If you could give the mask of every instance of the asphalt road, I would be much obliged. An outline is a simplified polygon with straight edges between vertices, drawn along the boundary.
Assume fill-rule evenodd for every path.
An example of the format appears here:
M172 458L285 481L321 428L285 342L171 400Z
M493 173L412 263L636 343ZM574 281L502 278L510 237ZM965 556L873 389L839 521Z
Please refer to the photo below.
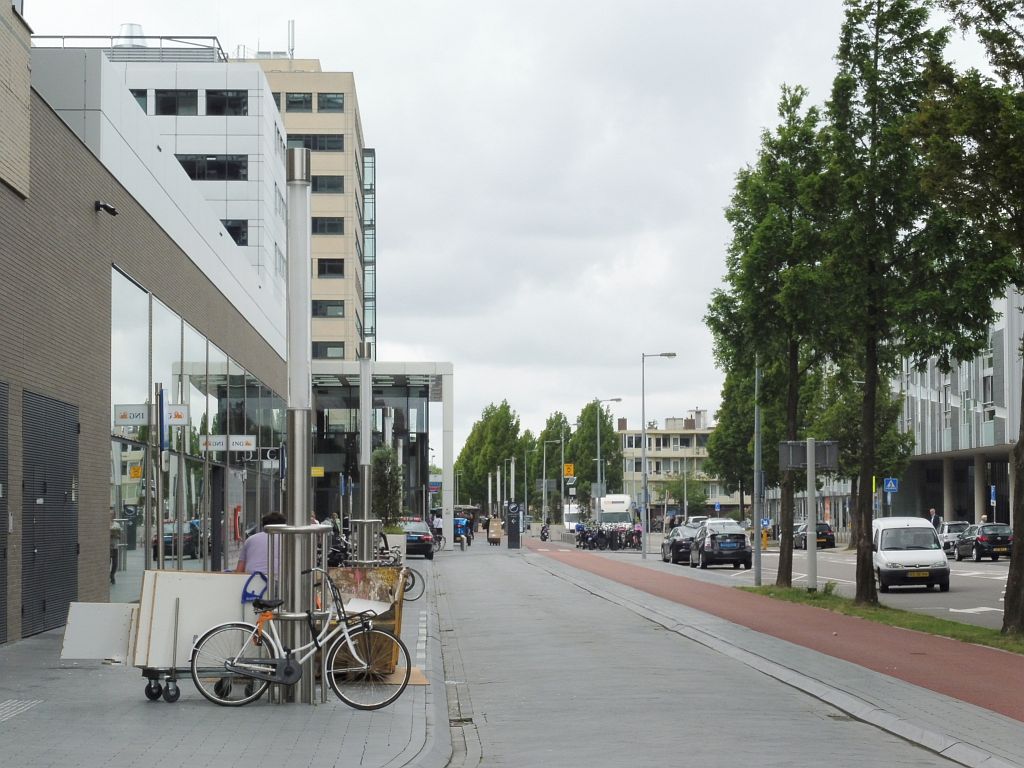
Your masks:
M887 606L995 629L1001 629L1003 618L1003 599L1009 567L1009 559L957 562L949 557L951 570L950 591L946 593L916 587L894 588L887 594L879 594L879 601ZM837 594L854 597L856 585L855 553L842 548L817 550L817 577L819 590L829 581L835 581ZM706 571L688 568L685 563L678 565L663 563L659 552L648 556L647 563L654 567L677 571L688 577L709 580L715 583L737 585L754 585L754 571L733 570L731 566L712 566ZM775 584L779 550L769 550L762 554L762 585ZM807 586L807 552L796 549L793 561L793 586ZM637 553L625 554L615 553L608 556L640 558Z

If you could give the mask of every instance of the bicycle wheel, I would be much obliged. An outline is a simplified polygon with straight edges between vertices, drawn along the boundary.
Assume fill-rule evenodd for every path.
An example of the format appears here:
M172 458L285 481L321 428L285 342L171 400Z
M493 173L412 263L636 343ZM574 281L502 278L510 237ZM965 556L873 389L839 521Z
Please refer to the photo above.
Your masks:
M404 599L411 601L419 599L423 594L425 590L425 581L423 575L411 568L407 567L405 579L403 585Z
M408 684L411 672L411 662L408 650L401 640L389 632L376 628L367 630L355 629L350 636L351 646L343 633L327 651L326 663L328 682L336 696L351 707L362 710L375 710L391 704L403 693Z
M221 706L242 706L260 698L269 687L270 682L254 679L238 671L228 671L227 664L241 659L267 661L280 655L272 639L265 634L257 638L255 625L244 622L235 622L217 626L206 632L195 644L190 663L191 676L198 690L208 700Z

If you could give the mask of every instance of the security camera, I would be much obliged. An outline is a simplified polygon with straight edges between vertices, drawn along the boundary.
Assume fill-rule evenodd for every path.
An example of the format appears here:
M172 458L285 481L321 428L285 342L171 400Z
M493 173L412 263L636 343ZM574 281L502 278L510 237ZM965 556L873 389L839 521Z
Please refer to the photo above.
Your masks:
M96 212L103 211L112 216L118 216L118 210L112 205L97 199L95 203L95 208Z

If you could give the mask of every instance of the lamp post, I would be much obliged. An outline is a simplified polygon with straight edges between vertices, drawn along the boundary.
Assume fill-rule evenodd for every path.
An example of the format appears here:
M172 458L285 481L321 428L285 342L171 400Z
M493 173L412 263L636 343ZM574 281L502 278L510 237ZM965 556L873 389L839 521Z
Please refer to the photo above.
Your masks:
M617 397L606 399L594 399L597 405L596 418L596 439L597 455L596 459L597 465L597 475L598 495L596 508L597 522L600 523L601 503L601 497L605 492L603 481L603 464L601 460L601 450L600 427L602 412L601 404L608 402L622 402L622 397Z
M455 471L455 504L457 507L460 503L460 483L459 479L463 473L462 471Z
M546 446L550 443L559 443L559 440L545 440L543 448L543 471L542 502L541 521L542 525L548 514L547 487L546 464Z
M676 352L664 352L662 353L642 353L642 383L641 396L642 414L641 418L642 424L642 492L643 496L642 545L642 559L646 559L647 553L649 518L649 501L647 455L647 446L645 404L645 359L651 357L675 358Z

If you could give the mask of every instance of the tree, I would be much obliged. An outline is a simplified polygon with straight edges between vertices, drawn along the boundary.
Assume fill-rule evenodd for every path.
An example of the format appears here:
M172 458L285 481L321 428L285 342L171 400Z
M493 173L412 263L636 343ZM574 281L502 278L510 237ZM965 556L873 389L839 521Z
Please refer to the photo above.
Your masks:
M597 444L598 418L600 421L601 459L605 466L604 477L608 492L621 491L623 479L622 448L614 427L610 410L604 405L592 400L581 409L577 422L577 430L573 432L566 445L566 461L575 465L577 481L577 499L581 507L592 511L591 484L597 482Z
M523 454L519 431L520 425L519 418L504 399L500 405L491 404L484 408L480 419L476 421L455 463L455 470L463 473L460 479L460 494L480 502L488 497L489 476L498 473L506 459L521 458ZM491 480L492 498L496 501L495 489Z
M1013 285L1024 291L1024 153L1020 152L1024 142L1024 9L1018 0L939 0L962 30L976 33L1001 84L997 84L973 71L958 76L948 68L935 68L932 90L920 131L926 141L928 165L926 179L931 193L969 220L974 229L986 233L993 247L986 264L989 278L997 285ZM1024 548L1015 547L1012 553L1004 601L1003 633L1024 635ZM1021 419L1019 435L1010 455L1010 471L1014 473L1016 489L1024 488L1024 419ZM1015 530L1024 530L1024 494L1019 490L1015 494L1011 521ZM1024 389L1022 393L1019 413L1024 412Z
M778 106L779 124L773 131L763 131L756 164L740 170L726 215L733 232L727 257L726 289L715 291L705 319L715 338L716 357L721 367L752 383L754 356L773 361L777 382L783 383L784 440L797 440L799 430L801 380L828 346L830 314L818 311L820 306L829 304L830 285L819 268L825 251L829 192L825 150L817 108L804 108L807 91L802 87L783 86ZM791 469L782 475L780 520L781 539L777 585L791 585L794 473ZM729 422L730 435L735 441L737 426Z
M831 172L839 183L828 271L843 300L834 307L845 318L847 337L843 349L853 353L864 374L861 420L859 488L866 489L875 470L878 440L876 415L880 384L894 372L897 361L905 356L919 362L935 355L941 365L973 355L985 340L998 287L985 279L992 248L983 233L973 229L968 218L930 195L923 181L922 144L911 134L928 91L928 73L942 60L949 30L929 28L929 12L923 2L912 0L848 0L837 56L838 70L829 104ZM870 544L871 498L861 491L857 499L857 603L877 602Z
M371 478L373 493L372 500L373 512L383 523L385 529L396 524L402 513L403 483L401 466L395 450L389 446L381 445L371 453Z
M684 481L684 475L673 475L662 484L669 498L676 500L679 504L681 514L685 511L689 514L702 514L708 501L706 482L697 478L693 472L686 472ZM685 497L686 503L684 507L683 501Z

